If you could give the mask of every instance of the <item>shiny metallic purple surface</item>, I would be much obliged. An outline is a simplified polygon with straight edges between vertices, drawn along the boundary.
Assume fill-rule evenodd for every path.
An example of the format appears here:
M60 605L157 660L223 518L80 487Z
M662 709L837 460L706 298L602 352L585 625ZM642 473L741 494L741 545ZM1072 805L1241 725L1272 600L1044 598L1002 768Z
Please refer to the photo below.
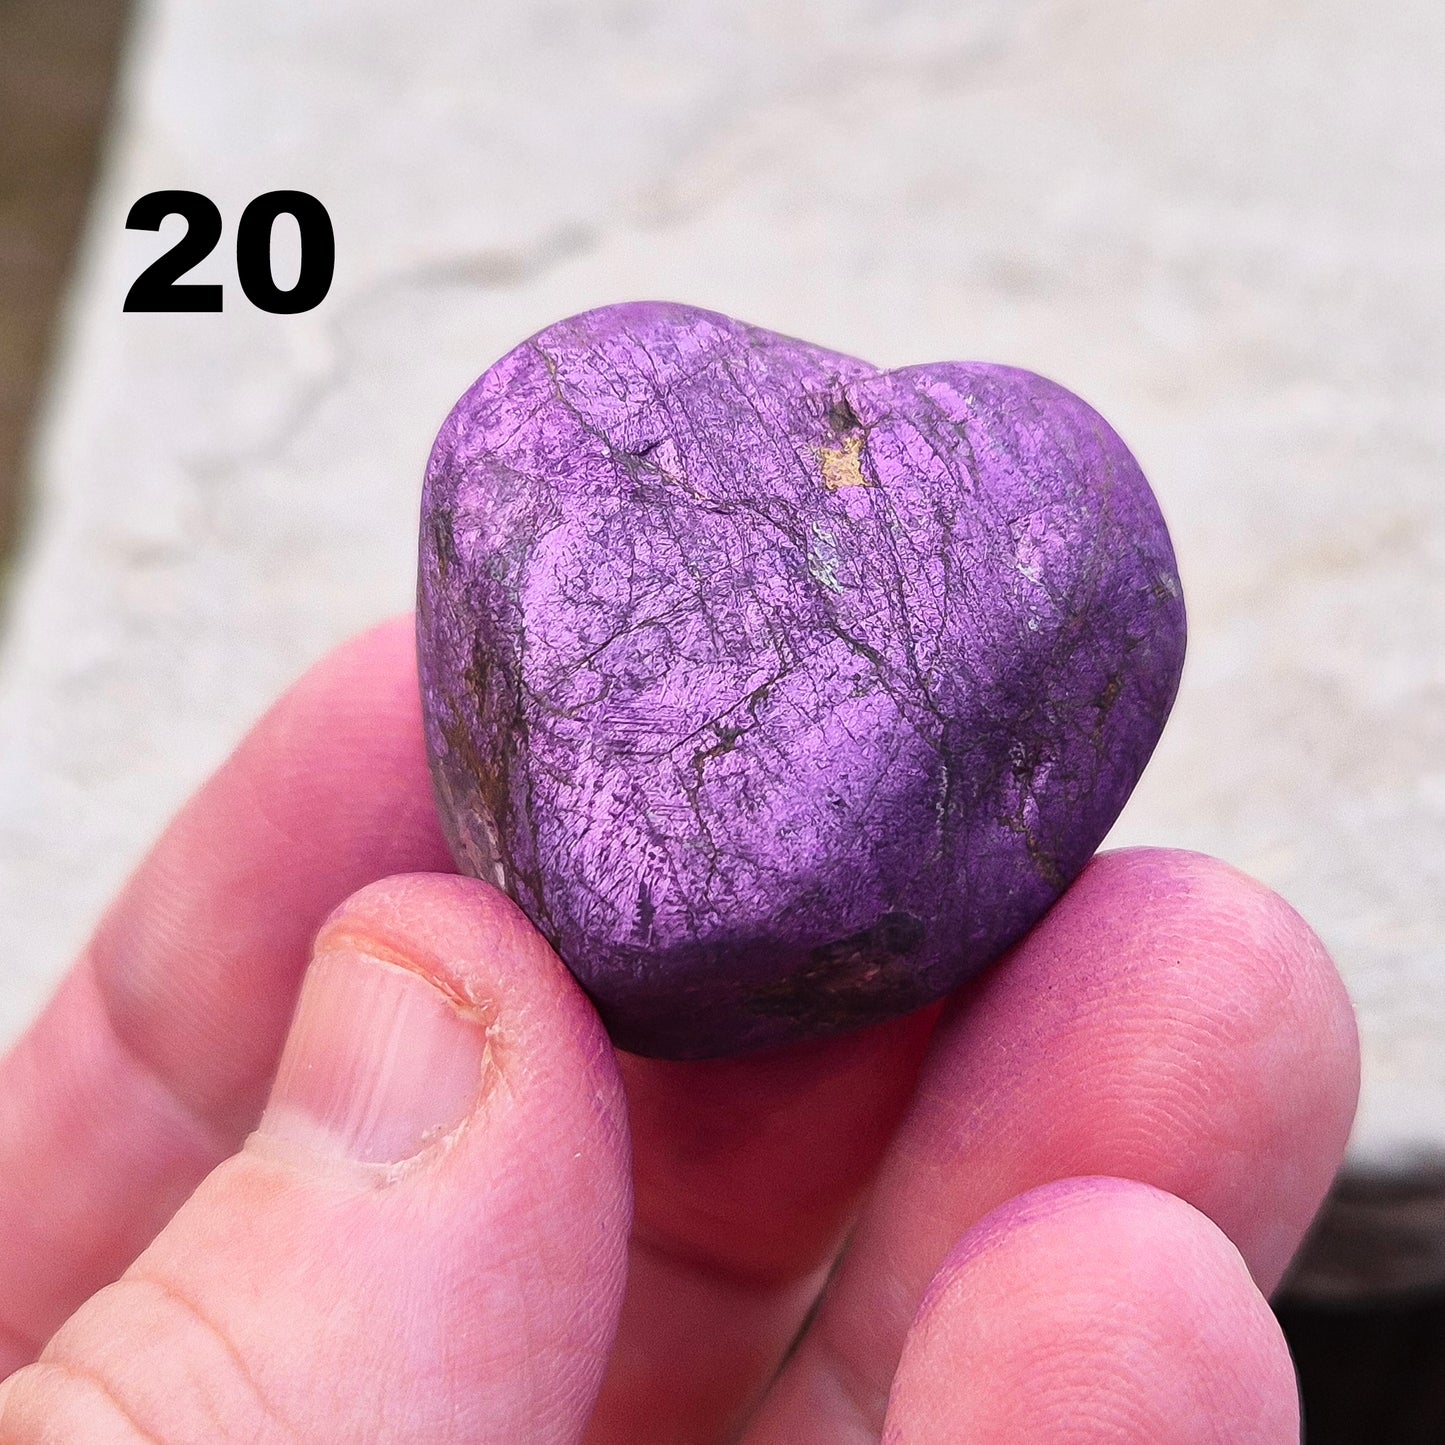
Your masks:
M589 991L620 1047L673 1058L730 1053L858 1026L929 1003L992 961L1048 908L1096 849L1150 757L1175 695L1184 652L1185 618L1173 551L1152 494L1130 453L1101 417L1069 392L1027 371L947 362L888 371L695 308L638 302L558 322L501 359L464 395L441 430L429 465L423 505L418 630L427 735L441 812L461 868L510 892Z

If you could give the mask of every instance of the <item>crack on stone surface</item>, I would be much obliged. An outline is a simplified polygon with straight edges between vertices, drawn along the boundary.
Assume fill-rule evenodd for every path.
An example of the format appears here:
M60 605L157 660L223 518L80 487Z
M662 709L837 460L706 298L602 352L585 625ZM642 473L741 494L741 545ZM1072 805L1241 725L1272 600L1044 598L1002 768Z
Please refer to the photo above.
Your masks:
M839 432L849 432L862 431L866 433L866 428L853 407L845 386L838 385L836 395L826 414L827 423Z

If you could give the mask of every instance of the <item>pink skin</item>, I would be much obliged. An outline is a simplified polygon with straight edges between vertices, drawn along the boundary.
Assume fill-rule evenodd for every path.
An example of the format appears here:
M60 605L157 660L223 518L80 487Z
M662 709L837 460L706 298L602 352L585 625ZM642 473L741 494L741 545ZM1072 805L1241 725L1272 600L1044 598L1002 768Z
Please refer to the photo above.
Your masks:
M1132 1439L1109 1431L1122 1419L1159 1441L1294 1439L1293 1379L1262 1302L1300 1240L1343 1150L1358 1079L1353 1024L1338 978L1311 932L1282 901L1218 862L1147 849L1100 857L1014 954L946 1006L852 1036L754 1058L676 1065L614 1054L578 988L513 907L487 886L452 876L432 813L408 619L367 634L325 661L283 699L175 822L124 892L45 1014L0 1066L0 1375L0 1440L495 1440L879 1441L939 1439ZM831 1269L832 1279L805 1336L781 1364ZM296 1000L318 928L317 963Z
M964 1236L935 1277L908 1335L892 1389L882 1445L1013 1445L1027 1441L1106 1440L1116 1445L1267 1445L1299 1439L1300 1422L1292 1364L1281 1331L1234 1245L1210 1220L1174 1196L1131 1181L1091 1178L1042 1186L1001 1206Z

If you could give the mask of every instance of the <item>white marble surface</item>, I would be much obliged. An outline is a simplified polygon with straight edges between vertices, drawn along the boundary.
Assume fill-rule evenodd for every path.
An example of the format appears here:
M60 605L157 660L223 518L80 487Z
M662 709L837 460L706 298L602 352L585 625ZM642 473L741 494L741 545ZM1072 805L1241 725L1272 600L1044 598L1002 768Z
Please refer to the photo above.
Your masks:
M1362 1176L1429 1170L1445 1156L1445 253L1445 9L1432 0L1363 7L1352 0L752 0L359 3L149 1L134 39L122 117L96 209L36 464L40 495L0 661L0 1036L21 1028L143 845L278 687L335 640L410 601L418 478L435 426L473 375L533 328L589 305L644 295L690 300L892 364L957 355L1010 361L1052 374L1096 402L1138 451L1174 528L1193 626L1185 683L1165 744L1115 834L1220 853L1275 885L1317 925L1344 968L1364 1021L1367 1083L1350 1168ZM331 296L310 315L271 317L244 305L229 262L235 219L250 196L283 186L312 190L335 220L339 266ZM122 296L159 241L122 228L131 200L164 186L206 192L228 218L222 246L190 279L227 282L227 310L218 315L122 315Z

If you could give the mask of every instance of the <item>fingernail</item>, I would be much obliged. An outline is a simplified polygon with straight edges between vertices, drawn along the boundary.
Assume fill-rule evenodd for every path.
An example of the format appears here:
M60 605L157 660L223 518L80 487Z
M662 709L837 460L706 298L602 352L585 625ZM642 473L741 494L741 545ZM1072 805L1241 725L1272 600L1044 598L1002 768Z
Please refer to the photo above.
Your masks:
M485 1059L484 1027L420 974L349 948L318 954L307 971L260 1133L358 1162L395 1164L413 1157L435 1139L451 1131L470 1114L479 1096Z

